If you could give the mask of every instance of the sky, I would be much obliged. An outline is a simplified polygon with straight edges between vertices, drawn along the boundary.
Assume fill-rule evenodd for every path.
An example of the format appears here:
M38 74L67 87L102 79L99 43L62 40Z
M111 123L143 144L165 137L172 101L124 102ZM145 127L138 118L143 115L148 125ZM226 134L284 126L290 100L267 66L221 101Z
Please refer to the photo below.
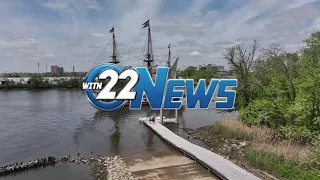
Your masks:
M179 57L178 68L183 69L190 65L195 66L208 63L227 66L227 62L222 58L226 48L237 43L247 42L254 38L259 38L266 45L272 42L280 42L287 51L294 52L304 47L303 41L312 33L320 29L320 0L314 0L49 0L0 0L0 73L7 72L37 72L40 63L40 72L50 71L50 65L58 65L64 67L65 71L72 71L73 65L76 71L86 71L95 64L110 61L111 49L110 43L113 36L108 32L114 25L120 60L122 65L143 66L142 56L146 40L146 28L142 28L142 23L150 19L155 60L156 64L163 65L168 51L167 47L170 42L173 58Z

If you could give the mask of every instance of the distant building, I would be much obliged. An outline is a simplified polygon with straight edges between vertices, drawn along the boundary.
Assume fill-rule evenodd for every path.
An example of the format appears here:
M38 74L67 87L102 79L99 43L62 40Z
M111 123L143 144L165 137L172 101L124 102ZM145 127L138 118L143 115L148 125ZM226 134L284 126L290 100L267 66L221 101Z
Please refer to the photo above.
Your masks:
M63 67L60 67L56 65L52 65L51 68L51 73L63 73L64 71Z
M206 71L207 69L208 68L204 65L201 65L197 68L201 71Z
M58 73L63 73L64 72L64 68L62 67L58 67Z
M217 66L218 70L223 71L224 71L224 66Z
M203 64L205 65L200 65L198 69L204 71L224 71L224 66L220 66L209 64Z

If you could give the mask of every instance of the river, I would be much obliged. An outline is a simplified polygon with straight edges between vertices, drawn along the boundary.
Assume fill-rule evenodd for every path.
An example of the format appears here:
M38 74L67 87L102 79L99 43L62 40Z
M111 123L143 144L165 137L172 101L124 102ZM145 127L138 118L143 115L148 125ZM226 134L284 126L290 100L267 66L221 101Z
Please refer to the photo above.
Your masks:
M159 114L159 111L151 111L148 107L141 110L131 110L125 108L112 112L99 112L88 103L85 96L81 95L81 91L60 90L32 91L22 90L20 91L0 91L0 166L11 164L17 162L32 160L49 156L62 157L67 155L76 156L77 152L82 156L92 153L102 155L130 155L166 151L170 148L157 137L152 131L148 129L142 124L138 122L138 117L144 117L151 114ZM41 180L45 178L47 180L64 179L73 180L87 180L91 179L90 168L83 165L63 164L57 166L15 175L4 178L10 180ZM195 128L212 124L216 121L226 118L236 118L236 113L226 114L219 114L214 110L192 110L184 109L179 111L179 118L180 124L168 127L173 131L182 134L182 128ZM165 111L163 115L174 117L174 111Z

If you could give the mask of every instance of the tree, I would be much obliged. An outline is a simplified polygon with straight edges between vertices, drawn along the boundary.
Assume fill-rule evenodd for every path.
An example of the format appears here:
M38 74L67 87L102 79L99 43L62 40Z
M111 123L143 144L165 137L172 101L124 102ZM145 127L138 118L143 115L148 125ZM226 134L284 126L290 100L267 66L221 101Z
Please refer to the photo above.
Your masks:
M235 71L237 76L238 82L238 86L237 90L244 95L239 98L239 104L246 107L250 102L252 99L252 95L251 97L252 91L250 85L251 82L250 77L250 72L254 71L253 70L253 67L255 63L258 59L257 55L261 44L258 39L253 39L251 45L250 43L247 47L246 45L242 43L228 48L227 51L224 55L224 59L226 59L231 66L231 69Z

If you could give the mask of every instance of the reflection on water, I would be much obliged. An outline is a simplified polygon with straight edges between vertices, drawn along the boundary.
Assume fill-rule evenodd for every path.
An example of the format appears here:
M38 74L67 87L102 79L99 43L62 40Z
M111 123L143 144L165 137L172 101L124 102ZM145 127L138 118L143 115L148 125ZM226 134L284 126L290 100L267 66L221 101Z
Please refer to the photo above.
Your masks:
M16 91L0 92L0 166L22 161L26 161L51 156L61 157L69 154L75 156L78 152L82 155L90 154L90 152L102 155L114 155L118 154L122 155L143 154L163 151L167 151L169 148L160 138L138 121L138 118L153 115L159 115L159 112L143 106L141 110L130 110L126 107L110 112L101 112L92 107L78 91L53 91ZM210 110L194 110L182 109L178 111L179 125L168 125L167 127L177 134L182 135L182 128L195 128L212 124L218 120L226 118L235 118L237 114L230 114L222 115ZM49 168L43 173L32 172L26 176L18 175L9 178L14 179L24 179L31 180L44 179L44 174L49 174L62 173L61 179L80 179L73 173L83 173L83 177L87 177L88 171L80 170L65 171L72 167L62 166L65 168ZM175 115L175 110L164 110L163 115L172 119Z

